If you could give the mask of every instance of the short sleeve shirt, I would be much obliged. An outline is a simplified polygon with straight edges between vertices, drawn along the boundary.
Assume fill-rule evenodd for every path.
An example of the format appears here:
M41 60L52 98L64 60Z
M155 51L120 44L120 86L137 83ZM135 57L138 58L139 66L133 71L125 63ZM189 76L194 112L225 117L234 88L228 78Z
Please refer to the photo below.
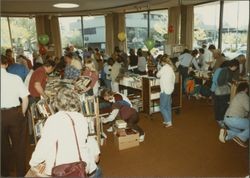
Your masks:
M37 82L41 83L42 88L45 89L46 84L48 77L47 75L44 67L39 67L38 69L33 72L29 83L29 91L31 95L31 96L36 97L40 97L40 95L35 88L35 83Z

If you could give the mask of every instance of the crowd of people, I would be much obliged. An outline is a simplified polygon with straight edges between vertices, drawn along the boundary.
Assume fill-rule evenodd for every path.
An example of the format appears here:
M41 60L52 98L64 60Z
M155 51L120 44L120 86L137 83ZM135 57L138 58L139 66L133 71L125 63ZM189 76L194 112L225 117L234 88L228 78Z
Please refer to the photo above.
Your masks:
M72 47L66 48L64 56L60 58L55 58L51 56L41 56L35 53L33 62L23 55L19 55L15 60L13 57L13 53L11 49L7 49L5 55L1 55L1 101L2 123L2 135L1 143L2 147L1 170L3 176L9 176L11 164L9 161L8 156L12 148L16 161L16 170L17 176L24 176L26 171L25 166L25 147L26 115L28 106L38 101L42 98L46 99L45 89L48 77L52 73L57 75L62 79L67 79L75 81L82 76L88 77L91 81L89 85L82 89L86 95L93 96L98 96L109 102L112 111L108 117L101 117L103 123L113 122L118 117L126 121L129 127L139 132L140 137L139 141L143 142L145 138L145 133L139 125L139 118L138 111L134 109L129 99L125 96L119 93L119 82L123 77L126 72L129 72L141 75L149 75L159 78L160 84L160 111L162 115L164 127L168 128L173 126L171 103L172 102L171 95L174 90L175 78L175 72L179 71L182 77L182 86L184 95L188 92L187 84L189 80L195 80L193 96L213 98L215 118L221 128L219 138L220 141L224 143L228 140L232 139L242 147L246 147L246 141L249 136L249 122L248 118L249 110L247 106L248 90L248 85L244 84L240 85L237 93L229 105L230 93L230 83L240 77L245 75L245 57L241 55L234 59L228 60L213 44L208 47L205 44L201 49L196 49L191 51L187 49L178 57L177 62L166 54L160 55L154 59L150 52L145 52L140 49L135 50L131 48L128 55L117 47L115 47L113 54L109 57L97 48L93 49L90 47L84 51L83 57ZM87 121L81 113L81 109L82 104L77 94L62 87L57 94L54 105L59 112L47 118L41 139L38 142L30 160L30 166L34 167L45 161L47 166L45 172L50 176L55 156L55 146L58 141L60 151L57 157L57 163L63 163L77 161L76 149L72 133L72 129L69 118L70 116L74 120L82 156L87 165L86 169L89 176L100 176L101 172L98 164L100 151L95 140L88 138L88 129ZM194 76L194 70L205 71L211 71L214 75L209 82L202 82ZM72 150L70 154L66 154L68 149ZM57 129L59 132L52 132ZM101 87L105 89L100 90Z

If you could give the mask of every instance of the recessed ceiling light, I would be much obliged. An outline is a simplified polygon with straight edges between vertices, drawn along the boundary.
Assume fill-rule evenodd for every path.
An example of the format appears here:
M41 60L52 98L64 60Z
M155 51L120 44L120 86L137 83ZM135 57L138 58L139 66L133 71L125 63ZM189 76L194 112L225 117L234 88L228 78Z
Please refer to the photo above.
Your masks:
M59 3L52 5L57 8L76 8L80 6L78 4L70 3Z

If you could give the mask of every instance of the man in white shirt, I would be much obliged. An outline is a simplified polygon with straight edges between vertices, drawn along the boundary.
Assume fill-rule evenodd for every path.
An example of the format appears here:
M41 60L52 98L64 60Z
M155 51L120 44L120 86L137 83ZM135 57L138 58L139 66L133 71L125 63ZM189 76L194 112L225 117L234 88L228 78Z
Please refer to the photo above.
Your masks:
M16 174L17 177L24 177L26 169L25 168L25 155L26 147L25 149L26 141L25 139L26 135L26 120L25 115L28 105L28 98L29 92L27 88L20 77L16 75L8 73L6 69L8 66L8 62L6 57L2 56L0 61L1 63L1 176L10 176L11 164L12 166L15 164L10 162L10 154L11 148L14 158L15 162ZM20 106L20 98L22 102Z
M203 64L203 68L201 68L205 71L207 71L210 65L211 66L212 64L214 59L213 58L213 53L209 50L208 50L206 45L202 45L202 47L204 50L203 59L204 63Z
M172 113L171 104L172 102L171 95L174 90L175 80L175 74L173 69L171 66L171 62L168 56L169 55L164 54L161 58L160 61L163 66L157 74L157 77L160 78L160 86L161 90L160 97L160 109L164 119L164 123L165 127L171 127L172 125Z

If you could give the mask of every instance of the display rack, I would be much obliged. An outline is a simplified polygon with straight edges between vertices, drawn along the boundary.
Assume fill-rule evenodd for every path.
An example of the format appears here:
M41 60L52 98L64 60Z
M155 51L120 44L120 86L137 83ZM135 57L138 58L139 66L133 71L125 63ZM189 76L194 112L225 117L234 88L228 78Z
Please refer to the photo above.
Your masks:
M83 113L86 119L87 119L89 132L89 136L93 136L96 137L97 141L100 147L101 144L102 146L101 140L101 136L104 135L102 123L100 120L99 107L99 101L98 97L92 96L88 96L84 98L83 105Z
M150 115L156 112L159 112L160 110L160 90L159 79L158 79L154 77L143 77L142 79L143 91L142 89L143 107L143 112ZM174 90L172 94L172 109L179 113L182 106L182 102L181 75L179 75L179 72L175 72L176 78L175 82L175 86Z
M159 81L156 77L152 77L144 76L142 77L141 78L141 85L139 85L133 86L136 85L132 82L123 82L125 81L120 82L119 88L121 93L126 93L129 99L132 95L132 99L133 98L141 99L140 100L141 105L138 105L142 108L138 110L150 115L160 111L160 88ZM181 76L179 72L175 72L176 77L174 90L172 94L172 109L176 111L176 113L179 113L182 106L182 93ZM126 81L130 81L130 79L126 79Z

